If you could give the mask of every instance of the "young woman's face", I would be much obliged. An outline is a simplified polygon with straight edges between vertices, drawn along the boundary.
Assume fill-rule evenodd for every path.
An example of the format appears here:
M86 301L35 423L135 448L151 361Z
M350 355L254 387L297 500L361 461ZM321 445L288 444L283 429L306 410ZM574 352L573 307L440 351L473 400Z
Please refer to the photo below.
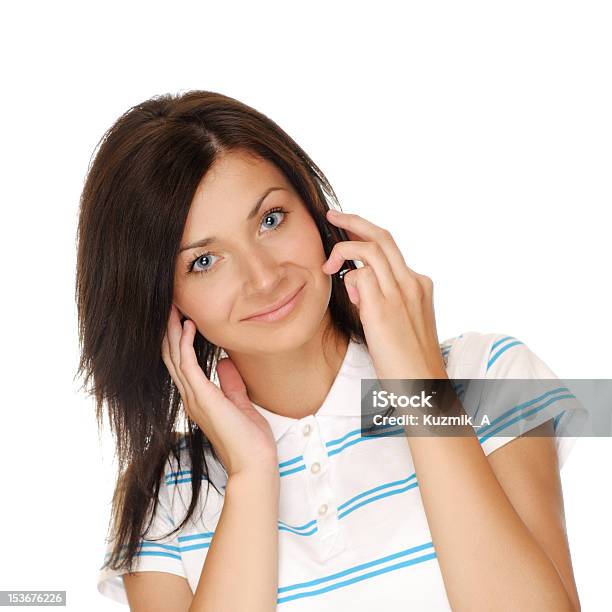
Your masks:
M227 350L247 353L288 351L309 341L328 321L328 306L331 293L331 278L320 269L326 259L319 231L302 200L282 173L273 163L241 152L230 152L218 159L200 183L193 200L185 226L175 272L174 302L182 313L193 321L202 335L211 342ZM292 295L299 289L291 311L275 321L248 320L252 315L268 310L284 298ZM193 246L211 236L212 241L204 245ZM253 208L265 196L258 209Z

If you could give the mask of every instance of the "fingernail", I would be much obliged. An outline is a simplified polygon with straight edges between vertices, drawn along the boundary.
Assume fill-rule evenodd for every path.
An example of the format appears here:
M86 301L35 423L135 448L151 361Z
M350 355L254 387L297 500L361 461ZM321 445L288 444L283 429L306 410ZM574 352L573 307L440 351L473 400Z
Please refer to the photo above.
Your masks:
M337 216L339 213L340 215L339 211L338 211L334 209L329 209L328 212L329 213L333 216Z

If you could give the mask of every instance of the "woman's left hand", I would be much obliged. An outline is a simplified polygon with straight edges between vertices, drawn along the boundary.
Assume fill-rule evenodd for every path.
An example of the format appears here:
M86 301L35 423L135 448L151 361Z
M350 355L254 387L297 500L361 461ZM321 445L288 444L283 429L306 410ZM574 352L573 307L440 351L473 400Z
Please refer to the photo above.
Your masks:
M433 281L427 276L417 273L407 266L402 254L389 231L378 226L356 214L349 214L330 210L327 214L328 221L345 230L350 240L336 243L321 270L330 275L340 270L344 261L349 259L361 261L364 265L345 274L343 279L350 299L358 308L372 361L379 379L437 379L448 378L437 335L433 302Z

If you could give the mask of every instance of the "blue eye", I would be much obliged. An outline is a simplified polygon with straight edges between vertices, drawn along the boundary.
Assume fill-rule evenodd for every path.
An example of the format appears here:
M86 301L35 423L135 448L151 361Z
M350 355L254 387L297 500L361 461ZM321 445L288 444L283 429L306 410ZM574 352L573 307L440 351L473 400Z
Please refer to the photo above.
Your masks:
M282 207L277 207L267 211L262 218L261 222L264 222L271 218L273 219L275 214L282 213L282 219L275 225L271 226L267 223L267 227L271 227L270 231L274 231L280 228L285 223L287 215L291 213ZM204 254L198 255L189 262L187 269L188 273L204 274L210 272L213 268L210 266L204 269L198 269L196 266L201 259L209 259L217 256L210 252L205 252ZM263 233L268 233L267 231Z
M206 269L195 269L196 265L199 262L204 259L210 259L212 255L213 257L215 256L211 253L206 253L202 255L195 258L192 262L192 263L190 267L191 271L193 271L199 273L206 273L208 272L210 268Z
M284 213L287 212L282 209L283 208L278 208L276 209L272 209L265 214L263 218L264 221L271 217L277 213ZM284 220L284 216L283 218L277 226L272 228L273 229L280 227Z

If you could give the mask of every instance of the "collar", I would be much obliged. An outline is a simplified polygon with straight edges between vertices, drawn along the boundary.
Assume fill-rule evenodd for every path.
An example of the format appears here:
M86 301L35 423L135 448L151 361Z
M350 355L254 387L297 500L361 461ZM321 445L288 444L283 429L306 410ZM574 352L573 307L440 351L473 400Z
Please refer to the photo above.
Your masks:
M351 336L343 361L336 377L327 395L319 409L312 415L308 415L302 419L297 419L285 416L272 412L261 406L251 402L257 411L268 421L276 442L296 423L311 416L349 417L361 415L361 378L376 379L376 373L365 343L356 342Z

